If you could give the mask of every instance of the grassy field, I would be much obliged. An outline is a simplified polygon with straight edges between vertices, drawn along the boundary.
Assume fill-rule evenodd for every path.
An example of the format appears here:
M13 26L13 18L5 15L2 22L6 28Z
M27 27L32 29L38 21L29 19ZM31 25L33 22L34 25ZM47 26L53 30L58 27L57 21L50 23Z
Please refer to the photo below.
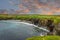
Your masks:
M43 37L39 36L34 36L36 37L32 37L25 40L60 40L60 36L41 36Z
M30 15L23 15L25 14L17 15L12 15L4 14L0 14L0 20L26 20L33 19L37 19L46 20L44 19L48 20L46 19L54 20L54 23L59 23L60 21L60 16L58 14L57 16L53 15L36 15L38 14Z

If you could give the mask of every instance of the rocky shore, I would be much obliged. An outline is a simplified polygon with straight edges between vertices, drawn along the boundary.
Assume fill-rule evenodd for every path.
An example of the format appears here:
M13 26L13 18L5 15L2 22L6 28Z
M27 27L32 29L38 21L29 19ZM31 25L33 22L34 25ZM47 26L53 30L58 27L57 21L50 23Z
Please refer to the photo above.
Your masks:
M31 19L27 20L21 20L21 21L33 24L38 26L39 27L47 27L48 30L50 30L50 34L49 32L48 35L60 35L60 23L56 24L54 24L54 20L50 20L49 18L49 20L45 20L35 19Z

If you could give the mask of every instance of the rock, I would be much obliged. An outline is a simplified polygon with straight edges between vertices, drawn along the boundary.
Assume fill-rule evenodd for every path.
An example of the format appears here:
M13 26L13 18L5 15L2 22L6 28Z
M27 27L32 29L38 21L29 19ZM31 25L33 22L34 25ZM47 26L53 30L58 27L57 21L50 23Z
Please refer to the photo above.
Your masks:
M52 20L47 20L47 27L50 32L48 33L51 35L53 35L55 26L54 23L54 21Z
M47 22L46 18L45 20L39 20L39 24L38 22L39 26L38 24L39 27L43 26L41 27L46 27Z
M56 28L56 34L59 35L60 35L60 24L59 22Z

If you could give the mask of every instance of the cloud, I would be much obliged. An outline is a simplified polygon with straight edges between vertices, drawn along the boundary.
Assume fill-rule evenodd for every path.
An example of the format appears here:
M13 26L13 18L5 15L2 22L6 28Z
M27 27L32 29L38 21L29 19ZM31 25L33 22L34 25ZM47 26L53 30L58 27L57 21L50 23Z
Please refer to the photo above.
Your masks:
M30 12L43 14L49 15L53 15L55 13L60 12L60 0L20 0L18 1L21 3L17 4L18 2L16 3L19 8L19 12L22 13L29 13ZM14 2L10 1L11 4L16 4ZM40 11L40 12L39 13L39 11Z
M12 5L14 5L16 4L12 1L10 1L8 2Z
M9 0L8 2L13 6L17 6L18 5L18 1L16 0Z

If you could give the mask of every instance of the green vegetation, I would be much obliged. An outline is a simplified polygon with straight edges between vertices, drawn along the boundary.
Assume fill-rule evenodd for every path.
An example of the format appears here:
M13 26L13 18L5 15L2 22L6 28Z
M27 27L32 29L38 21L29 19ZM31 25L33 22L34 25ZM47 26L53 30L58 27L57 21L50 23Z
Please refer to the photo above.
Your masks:
M59 16L51 15L35 15L37 14L33 15L27 15L29 14L25 15L24 14L18 15L12 15L8 14L10 15L6 14L0 14L0 20L11 20L9 19L16 20L24 20L35 19L39 19L43 20L48 19L54 20L54 23L56 23L60 22L60 16L58 15Z
M27 40L60 40L60 36L41 36L43 37L39 36L35 36L37 37L34 37L26 39Z

